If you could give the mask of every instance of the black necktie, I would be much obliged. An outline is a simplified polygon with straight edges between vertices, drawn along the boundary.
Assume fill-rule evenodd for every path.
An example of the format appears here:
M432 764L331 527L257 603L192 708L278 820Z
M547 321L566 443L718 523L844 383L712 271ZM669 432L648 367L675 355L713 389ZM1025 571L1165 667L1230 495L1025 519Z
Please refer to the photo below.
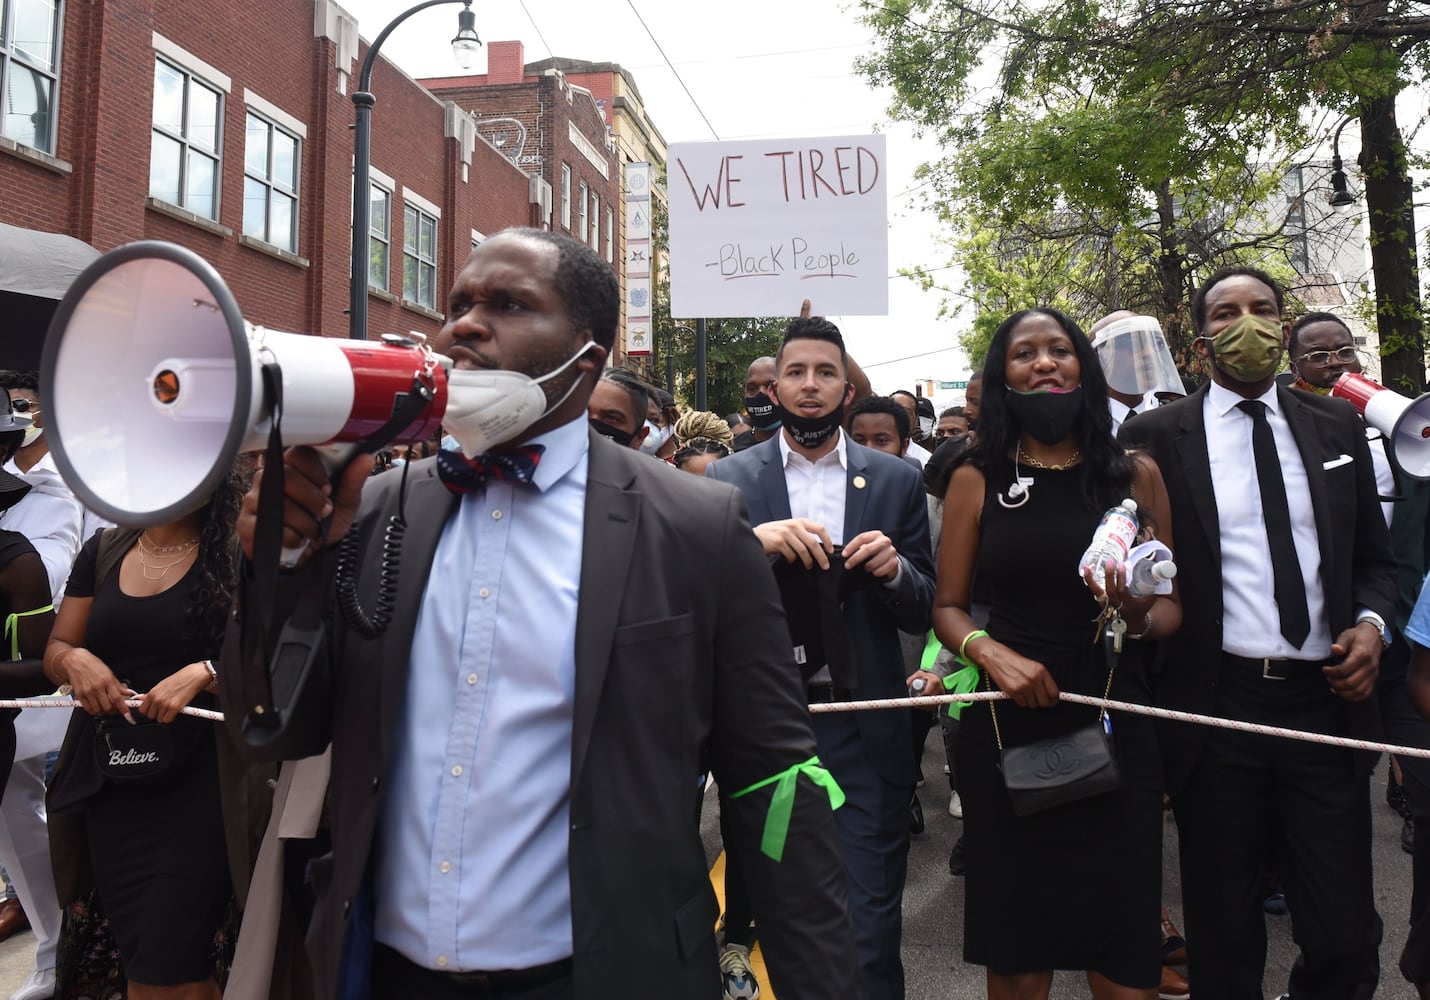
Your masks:
M443 450L439 452L437 466L439 478L450 491L461 494L474 492L484 486L488 480L511 481L523 484L530 483L544 448L540 445L521 446L508 453L485 453L469 460L459 451Z
M1292 646L1299 648L1309 635L1310 625L1303 579L1294 541L1288 502L1273 432L1267 419L1265 404L1257 400L1243 400L1236 405L1252 418L1252 446L1273 570L1274 594L1280 612L1281 633Z

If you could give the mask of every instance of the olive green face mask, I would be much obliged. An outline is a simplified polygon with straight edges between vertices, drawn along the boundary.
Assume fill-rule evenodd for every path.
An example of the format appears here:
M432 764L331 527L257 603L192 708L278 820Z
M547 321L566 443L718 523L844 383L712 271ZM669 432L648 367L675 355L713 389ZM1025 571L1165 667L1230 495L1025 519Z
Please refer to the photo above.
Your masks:
M1209 339L1214 365L1225 374L1238 382L1254 384L1271 377L1278 370L1285 348L1280 322L1259 316L1248 315L1241 317Z

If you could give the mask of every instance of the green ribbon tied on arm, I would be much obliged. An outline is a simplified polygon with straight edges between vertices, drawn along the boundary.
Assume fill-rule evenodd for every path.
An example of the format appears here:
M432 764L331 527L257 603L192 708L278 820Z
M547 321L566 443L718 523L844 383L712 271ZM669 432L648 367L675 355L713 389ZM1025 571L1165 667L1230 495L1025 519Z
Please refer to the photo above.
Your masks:
M769 785L775 784L761 840L761 852L776 862L781 861L788 833L799 775L803 774L827 792L832 810L838 810L845 802L845 795L831 774L820 765L819 759L817 755L728 796L734 800Z
M52 603L43 607L24 612L11 613L5 617L4 636L10 640L11 656L11 661L20 660L19 648L18 619L48 612L55 610Z
M942 679L946 691L957 694L962 694L974 691L979 683L980 671L978 667L969 664ZM960 719L962 711L974 702L955 702L948 705L948 713L951 718ZM957 661L966 664L966 660Z

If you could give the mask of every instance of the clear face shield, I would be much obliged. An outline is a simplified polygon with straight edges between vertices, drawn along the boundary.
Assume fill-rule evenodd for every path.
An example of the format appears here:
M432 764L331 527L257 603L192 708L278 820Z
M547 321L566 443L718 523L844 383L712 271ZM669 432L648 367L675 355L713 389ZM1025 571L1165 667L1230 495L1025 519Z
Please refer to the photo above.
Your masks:
M1150 392L1184 394L1185 390L1157 319L1145 316L1131 316L1112 322L1098 331L1093 343L1109 386L1119 392L1144 396Z

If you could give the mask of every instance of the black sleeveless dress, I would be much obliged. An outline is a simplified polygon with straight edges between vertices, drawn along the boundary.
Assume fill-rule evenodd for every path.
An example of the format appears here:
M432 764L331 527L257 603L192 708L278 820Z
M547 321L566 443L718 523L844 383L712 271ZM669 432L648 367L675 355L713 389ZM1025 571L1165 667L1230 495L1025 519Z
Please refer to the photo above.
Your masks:
M965 709L956 753L967 851L964 960L1006 974L1055 969L1092 970L1125 987L1155 988L1160 981L1161 785L1156 745L1150 718L1112 713L1113 732L1125 782L1123 790L1021 818L1014 813L998 767L998 751L989 702ZM1047 667L1060 690L1101 696L1107 684L1107 663L1094 637L1098 607L1076 567L1104 512L1084 497L1085 465L1066 470L1022 470L1035 478L1027 504L1010 511L997 502L1015 475L1007 460L988 473L975 573L992 606L987 630L993 638ZM1015 746L1078 729L1097 719L1096 708L1061 703L1047 709L1022 710L1005 701L995 706L1004 746ZM1138 658L1125 650L1113 679L1112 698L1148 704L1148 686Z
M90 748L94 739L93 721L79 710L66 738L79 741L65 777L67 797L82 800L95 883L111 924L128 979L155 986L201 981L214 975L219 946L216 938L224 922L231 893L221 807L215 735L212 722L181 714L171 725L175 762L163 775L141 782L112 783L101 775ZM144 692L184 665L217 655L218 637L195 634L187 620L187 604L200 575L196 560L177 584L154 596L134 597L121 592L118 564L100 582L95 580L98 534L81 548L67 586L68 597L94 597L84 644L134 690ZM193 707L215 708L213 697L200 692Z

